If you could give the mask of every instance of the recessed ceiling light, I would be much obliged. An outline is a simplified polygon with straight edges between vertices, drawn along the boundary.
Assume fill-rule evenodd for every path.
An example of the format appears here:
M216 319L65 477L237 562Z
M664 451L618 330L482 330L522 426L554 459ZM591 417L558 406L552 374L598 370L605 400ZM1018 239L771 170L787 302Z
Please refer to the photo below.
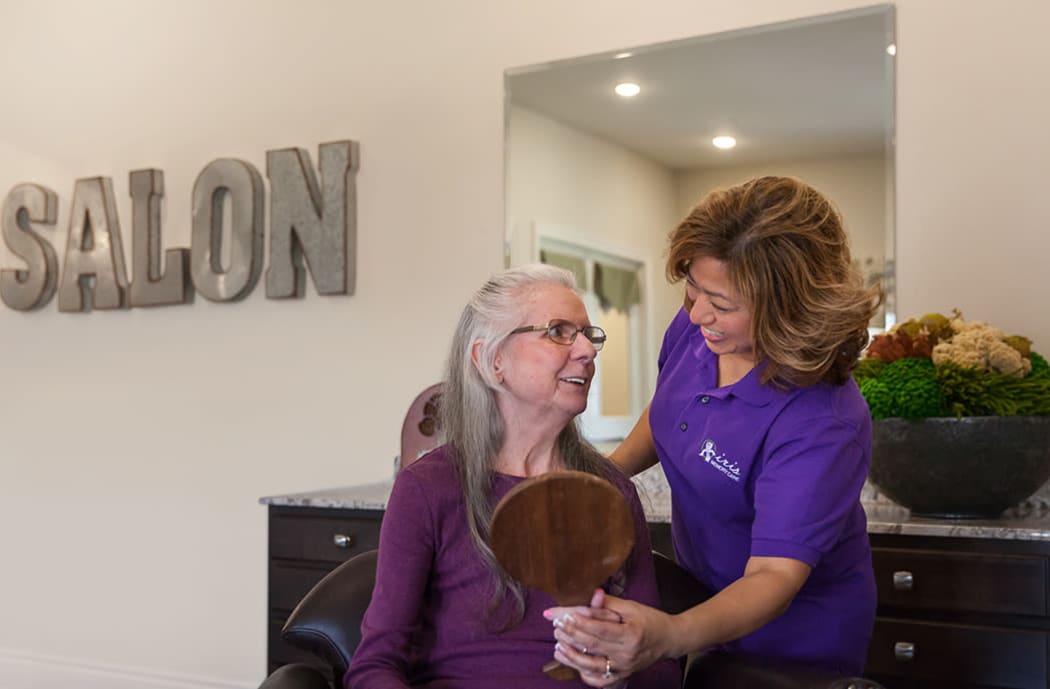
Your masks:
M640 91L640 86L634 83L625 82L617 85L614 90L619 95L627 98L636 96Z
M627 58L632 56L634 54L631 52L622 52L615 55L613 59L622 59Z
M717 136L712 139L712 144L716 147L722 149L730 149L736 146L737 140L731 136Z
M896 45L894 44L889 44L886 48L886 52L891 56L895 56L896 54Z

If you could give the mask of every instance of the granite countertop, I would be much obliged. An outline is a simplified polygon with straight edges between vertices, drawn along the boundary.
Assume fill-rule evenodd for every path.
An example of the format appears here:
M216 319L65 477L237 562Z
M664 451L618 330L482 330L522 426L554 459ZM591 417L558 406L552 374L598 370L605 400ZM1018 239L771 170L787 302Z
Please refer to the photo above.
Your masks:
M907 509L889 500L870 485L866 485L862 493L862 504L867 515L869 533L896 534L926 536L984 538L1006 540L1050 541L1050 506L1043 500L1032 500L1009 510L997 519L934 519L913 517ZM268 505L371 510L384 510L392 485L391 481L260 498L260 503ZM670 490L658 465L634 478L647 517L652 523L669 522L671 509Z

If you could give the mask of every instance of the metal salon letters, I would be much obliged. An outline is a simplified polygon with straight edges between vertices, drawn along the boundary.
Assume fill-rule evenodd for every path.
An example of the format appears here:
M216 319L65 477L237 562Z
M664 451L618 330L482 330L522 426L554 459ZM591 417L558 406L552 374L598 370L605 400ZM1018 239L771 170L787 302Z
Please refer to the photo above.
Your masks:
M46 236L57 220L58 197L54 191L38 184L20 183L8 192L0 211L3 239L10 251L24 262L25 268L0 268L0 297L8 307L25 312L49 304L57 289L59 311L71 312L190 303L195 291L213 302L235 301L249 295L262 275L264 247L265 187L259 171L246 161L224 158L212 161L200 171L192 190L191 247L161 250L161 202L164 195L164 172L156 169L134 170L129 176L132 216L131 282L128 277L111 177L77 179L73 191L64 260L60 269L56 251ZM306 150L297 148L266 151L266 175L269 181L269 263L265 273L265 295L272 299L301 297L308 272L319 295L353 295L355 282L356 232L355 176L358 166L357 144L351 140L320 144L318 174ZM222 261L224 237L229 243L227 265ZM224 231L224 209L228 207L231 226Z

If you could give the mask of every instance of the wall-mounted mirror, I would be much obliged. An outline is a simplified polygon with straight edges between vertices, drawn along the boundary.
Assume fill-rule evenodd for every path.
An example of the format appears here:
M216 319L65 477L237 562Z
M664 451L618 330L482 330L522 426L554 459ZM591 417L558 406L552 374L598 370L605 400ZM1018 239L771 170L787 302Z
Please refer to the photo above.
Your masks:
M883 281L887 302L871 326L877 330L892 324L894 316L894 7L882 5L831 15L513 69L506 72L507 108L505 256L508 266L541 260L573 269L585 291L591 318L610 332L582 423L585 434L595 442L614 442L628 431L652 394L662 332L682 302L681 288L666 285L663 263L667 234L707 191L763 174L789 175L803 179L829 196L843 212L856 261L870 281ZM734 137L735 147L716 148L714 137Z

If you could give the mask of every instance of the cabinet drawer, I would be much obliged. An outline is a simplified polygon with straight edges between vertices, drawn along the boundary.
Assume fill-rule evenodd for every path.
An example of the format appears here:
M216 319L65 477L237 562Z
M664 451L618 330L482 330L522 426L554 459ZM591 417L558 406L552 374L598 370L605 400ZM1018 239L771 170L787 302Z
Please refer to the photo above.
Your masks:
M291 611L308 592L325 576L335 567L325 564L319 564L312 566L308 563L291 563L283 561L272 561L269 570L269 607L273 610Z
M381 519L355 516L302 516L290 514L279 514L270 516L270 558L342 562L357 554L377 548Z
M887 548L873 548L873 559L880 605L904 608L1044 616L1048 614L1048 561L1044 556L1006 555L960 552Z
M1045 689L1047 685L1047 632L926 622L880 617L876 622L865 673L874 676L898 676L916 680L954 682L959 686L991 686L1006 689ZM907 647L902 644L909 644L913 651L913 658L905 659Z

